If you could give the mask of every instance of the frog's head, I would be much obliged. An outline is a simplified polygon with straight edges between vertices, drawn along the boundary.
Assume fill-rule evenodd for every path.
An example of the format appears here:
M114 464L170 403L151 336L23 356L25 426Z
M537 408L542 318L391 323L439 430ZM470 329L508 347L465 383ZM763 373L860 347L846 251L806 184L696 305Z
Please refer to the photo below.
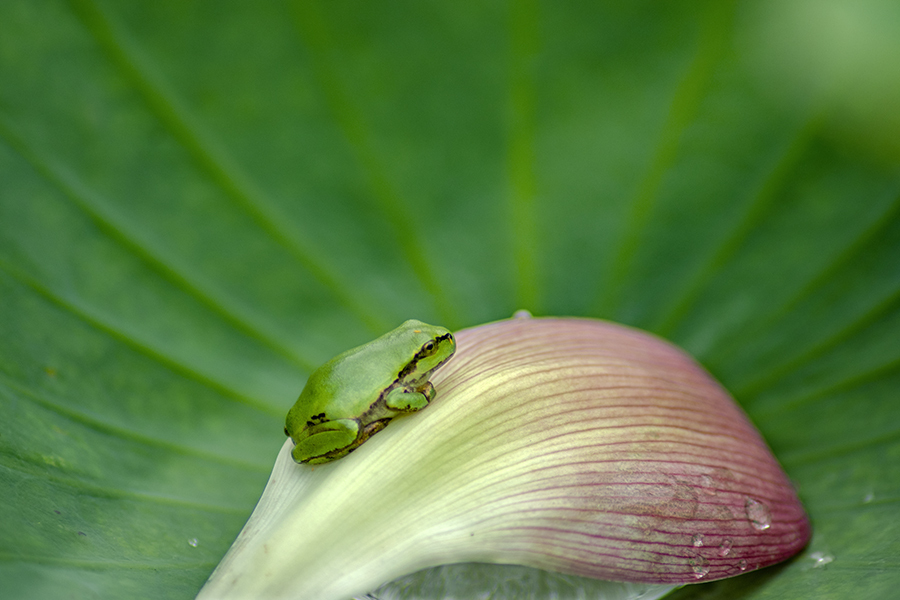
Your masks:
M411 359L399 373L399 379L408 382L425 382L432 372L446 362L454 353L456 349L455 339L450 331L445 328L431 325L415 320L408 320L399 329L407 339L407 346L412 350Z

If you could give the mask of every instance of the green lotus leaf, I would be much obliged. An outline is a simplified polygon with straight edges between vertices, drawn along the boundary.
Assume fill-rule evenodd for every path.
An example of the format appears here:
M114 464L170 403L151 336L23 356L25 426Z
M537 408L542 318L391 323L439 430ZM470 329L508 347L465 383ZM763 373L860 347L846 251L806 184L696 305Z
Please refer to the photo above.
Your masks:
M253 512L283 441L283 420L310 372L324 361L413 317L459 331L528 309L536 316L599 317L650 331L688 351L730 392L765 438L809 513L813 536L803 553L781 566L676 590L675 599L890 597L900 585L898 503L900 492L900 164L898 7L889 0L750 2L449 3L288 0L268 3L81 0L4 0L0 5L0 596L6 598L193 598ZM439 567L384 592L414 598L451 571ZM503 585L507 597L523 598L519 588ZM565 581L574 598L588 588Z

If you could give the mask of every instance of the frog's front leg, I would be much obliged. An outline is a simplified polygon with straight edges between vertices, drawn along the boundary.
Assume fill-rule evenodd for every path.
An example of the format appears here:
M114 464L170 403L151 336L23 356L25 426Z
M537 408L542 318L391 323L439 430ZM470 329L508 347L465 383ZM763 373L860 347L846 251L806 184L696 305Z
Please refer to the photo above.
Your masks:
M392 410L400 412L414 412L426 407L434 394L432 386L430 395L418 391L408 391L400 387L392 389L386 396L385 401L386 406Z
M300 462L314 463L326 462L339 456L324 456L339 450L355 448L355 444L359 431L359 423L354 419L337 419L312 426L307 429L308 435L296 443L292 451L292 455L295 461Z

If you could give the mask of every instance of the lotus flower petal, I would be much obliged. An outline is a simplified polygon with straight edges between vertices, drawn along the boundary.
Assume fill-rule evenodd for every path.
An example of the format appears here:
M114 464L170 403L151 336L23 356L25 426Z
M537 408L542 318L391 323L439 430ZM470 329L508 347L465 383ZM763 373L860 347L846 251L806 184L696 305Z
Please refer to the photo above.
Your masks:
M292 463L286 442L259 507L199 597L341 598L373 589L383 582L426 567L457 562L482 562L516 564L602 579L671 584L699 582L733 576L782 561L801 550L810 535L809 522L793 488L758 432L725 390L687 354L652 335L609 322L566 318L517 318L459 331L457 355L432 378L439 395L423 412L399 419L346 458L313 469Z

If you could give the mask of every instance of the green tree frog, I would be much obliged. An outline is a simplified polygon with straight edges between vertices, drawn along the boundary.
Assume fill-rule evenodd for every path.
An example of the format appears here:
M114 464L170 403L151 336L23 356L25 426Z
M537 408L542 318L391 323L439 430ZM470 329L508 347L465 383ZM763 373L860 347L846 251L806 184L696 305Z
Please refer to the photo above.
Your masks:
M434 398L435 390L429 379L433 372L447 361L455 353L456 345L450 330L409 319L397 328L371 342L345 352L327 362L312 373L295 404L287 414L285 432L295 444L291 454L296 462L314 464L327 462L345 456L382 429L396 416L417 411L425 407Z

